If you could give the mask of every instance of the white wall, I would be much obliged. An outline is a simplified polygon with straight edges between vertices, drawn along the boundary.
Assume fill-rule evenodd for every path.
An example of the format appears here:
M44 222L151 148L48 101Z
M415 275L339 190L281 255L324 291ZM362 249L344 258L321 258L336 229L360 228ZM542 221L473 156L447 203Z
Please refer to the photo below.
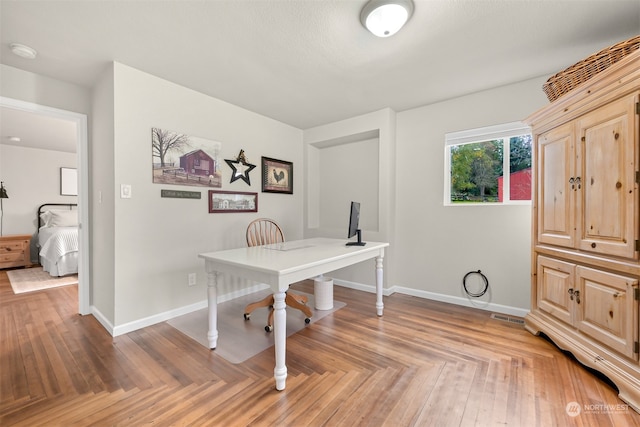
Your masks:
M37 104L88 115L91 110L91 99L90 90L86 88L22 70L0 63L0 96L7 97Z
M394 211L396 114L392 109L384 109L379 111L310 129L304 130L305 154L305 185L307 189L307 198L305 202L305 237L322 236L347 239L350 200L361 202L361 225L363 241L382 241L394 244L395 236ZM361 263L329 274L338 281L355 285L375 285L375 262ZM394 253L392 248L385 256L385 287L389 287Z
M117 63L108 68L91 96L83 89L1 65L0 95L87 114L93 109L91 151L92 267L93 305L116 332L142 320L205 300L206 277L197 253L244 245L244 228L251 219L266 215L280 221L289 240L316 235L343 237L346 227L338 218L343 210L323 211L320 204L332 193L322 189L318 168L337 154L319 156L322 148L358 139L368 153L362 156L371 169L358 165L378 191L377 224L364 227L365 239L390 241L385 263L385 287L394 290L471 305L528 309L530 276L530 206L442 206L444 133L520 120L547 103L541 88L544 77L398 113L388 109L303 131ZM223 190L251 191L259 194L259 213L208 214L206 188L201 188L202 200L161 199L160 188L198 191L198 187L162 186L151 182L150 127L159 127L222 142L222 158L235 158L242 148L251 162L259 166L251 173L251 187L240 180L229 184L229 168L223 163L224 179ZM261 193L260 156L271 157L294 162L294 183L294 195ZM465 272L479 269L489 276L491 291L483 300L468 300L460 285ZM337 272L342 280L373 285L373 267L366 264ZM250 285L238 279L226 278L221 293L232 292ZM133 199L119 199L121 183L133 185ZM187 287L187 274L197 272L197 286ZM334 182L336 196L345 197L339 185ZM376 156L369 150L377 146Z
M36 219L38 206L44 203L77 203L77 196L60 196L60 167L76 168L77 158L76 153L70 153L0 144L0 177L4 182L10 199L3 199L4 214L3 219L3 234L36 234L38 224ZM32 241L31 259L35 262L38 258L35 246L35 237Z
M114 270L114 314L110 320L116 329L145 318L203 301L206 297L206 278L203 261L197 257L198 253L245 246L245 229L250 220L264 216L276 219L284 229L288 240L302 238L302 211L303 188L294 185L294 195L261 193L260 164L261 156L294 162L294 182L302 181L302 132L295 128L115 62L113 69L113 168L110 172L110 159L105 159L107 168L94 168L94 194L102 191L104 201L113 199L113 234L109 236L94 234L94 247L98 247L113 237L113 266L103 266ZM152 182L151 127L158 127L222 143L221 159L235 159L243 148L247 159L258 167L250 173L251 187L241 180L230 183L230 168L222 162L223 180L222 190L258 192L258 213L208 213L208 187L159 185ZM160 189L201 191L201 200L160 198ZM249 284L235 278L226 278L219 294L235 291ZM132 199L120 199L120 184L132 185ZM96 110L96 121L109 122L109 111ZM197 273L197 286L187 287L187 275L192 272ZM102 129L103 140L95 142L109 144L109 131ZM94 209L109 211L112 207L96 204ZM94 212L95 219L103 214ZM100 161L94 153L94 163ZM102 261L94 257L95 265Z
M92 267L91 271L92 299L91 304L95 315L112 333L115 314L115 253L114 246L115 224L114 155L114 73L112 64L105 70L93 91L93 112L91 120L93 130L91 139L92 143L90 152L91 160L91 227L92 245L91 249Z
M379 231L365 220L364 239L390 241L385 260L385 287L388 292L398 292L460 304L521 315L528 311L530 298L530 205L492 206L443 206L444 172L444 133L512 122L521 120L548 102L541 89L545 77L535 79L397 113L387 110L305 130L305 142L307 154L306 186L307 190L305 236L322 235L344 238L347 218L347 210L338 206L335 212L328 213L327 208L335 200L343 201L345 197L370 199L369 188L378 188ZM349 286L374 284L371 265L359 265L331 273L338 281ZM462 280L466 272L481 270L489 279L489 290L482 298L470 298L463 292ZM370 144L366 141L372 130L380 131L380 137L372 142L381 150L379 156L372 156ZM336 216L343 215L344 227L336 227ZM352 175L366 170L365 182ZM343 148L349 146L358 148L350 151ZM341 186L337 176L345 181ZM339 157L341 152L349 161Z
M403 112L397 114L397 142L396 243L394 248L396 265L392 282L395 286L411 288L414 294L492 309L502 306L522 309L516 315L528 310L530 299L530 256L531 206L443 206L444 170L444 133L517 121L522 119L548 103L541 89L544 78L538 78ZM480 269L490 282L490 291L480 299L467 298L462 288L462 279L467 272Z

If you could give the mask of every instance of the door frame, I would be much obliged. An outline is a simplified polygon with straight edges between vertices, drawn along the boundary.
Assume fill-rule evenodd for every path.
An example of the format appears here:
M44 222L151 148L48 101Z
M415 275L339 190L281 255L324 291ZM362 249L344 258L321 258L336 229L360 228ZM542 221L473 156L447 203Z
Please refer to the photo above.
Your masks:
M90 232L89 209L88 136L87 115L15 99L0 96L0 106L43 115L54 118L70 121L76 123L77 134L76 147L77 145L78 194L79 236L78 269L78 312L82 315L91 314L90 254L89 236Z

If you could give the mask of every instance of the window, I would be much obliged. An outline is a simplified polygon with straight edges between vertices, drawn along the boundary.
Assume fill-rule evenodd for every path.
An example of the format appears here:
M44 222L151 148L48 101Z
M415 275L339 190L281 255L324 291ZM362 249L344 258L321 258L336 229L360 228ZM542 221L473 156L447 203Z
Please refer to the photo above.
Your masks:
M532 140L530 129L520 122L445 134L445 205L474 204L513 204L531 202L531 156Z

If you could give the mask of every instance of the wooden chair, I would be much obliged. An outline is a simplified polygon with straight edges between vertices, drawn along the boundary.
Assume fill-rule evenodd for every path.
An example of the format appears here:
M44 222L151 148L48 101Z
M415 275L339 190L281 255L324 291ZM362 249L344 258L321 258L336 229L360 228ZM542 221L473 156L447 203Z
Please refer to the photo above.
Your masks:
M285 241L283 232L277 223L271 219L263 218L252 221L247 228L246 235L247 245L251 247L275 243L280 243ZM273 309L274 299L272 294L263 299L263 300L248 304L245 308L244 313L245 320L249 320L252 312L257 308L264 307L269 307L268 321L264 331L271 332L273 329L273 319L274 311ZM308 300L307 296L299 295L292 292L288 291L285 298L286 305L301 311L306 315L305 323L310 323L310 318L313 314L307 304Z

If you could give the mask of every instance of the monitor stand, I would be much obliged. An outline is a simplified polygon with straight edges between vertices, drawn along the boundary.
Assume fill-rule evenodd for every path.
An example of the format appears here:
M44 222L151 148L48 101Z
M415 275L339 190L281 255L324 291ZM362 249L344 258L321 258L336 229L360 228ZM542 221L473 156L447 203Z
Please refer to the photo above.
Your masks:
M361 230L359 229L356 230L357 236L357 241L349 242L346 243L346 246L362 246L366 245L366 242L362 242L361 237Z

